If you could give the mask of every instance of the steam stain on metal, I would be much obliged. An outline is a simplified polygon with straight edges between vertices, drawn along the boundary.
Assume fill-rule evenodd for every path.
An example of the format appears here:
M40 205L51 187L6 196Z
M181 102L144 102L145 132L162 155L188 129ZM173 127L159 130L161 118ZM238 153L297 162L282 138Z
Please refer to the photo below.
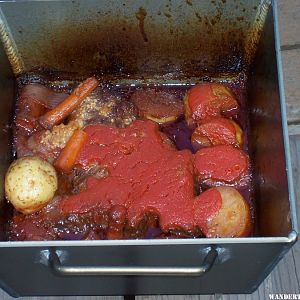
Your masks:
M147 14L146 10L142 7L140 7L138 12L136 14L136 18L138 19L139 23L139 28L144 41L145 43L146 41L147 44L148 40L145 30L144 22L147 15Z
M240 72L249 66L259 37L262 23L252 24L246 16L243 20L236 20L240 16L237 12L234 17L229 17L224 5L225 1L213 3L213 8L208 11L206 7L190 0L186 0L187 10L183 13L179 6L171 2L164 6L160 5L153 7L137 7L135 11L129 12L127 7L122 6L102 8L97 5L97 9L85 11L86 7L81 7L79 2L75 2L70 9L61 13L65 16L57 21L51 17L44 20L39 16L45 14L42 2L34 8L41 12L31 20L26 17L26 8L22 17L24 28L10 28L15 38L20 59L17 63L11 62L16 74L40 67L78 73L82 75L96 73L105 76L133 77L138 75L145 78L162 77L168 74L168 78L177 79L192 77L210 76L214 77L221 72ZM256 15L254 19L264 19L263 4L256 14L245 5L245 14ZM4 14L8 17L10 25L16 16L5 7ZM37 28L26 24L33 21L42 24ZM19 69L20 61L26 68Z
M123 65L122 73L130 75L143 73L149 75L160 75L179 70L190 77L208 73L212 74L216 72L215 65L222 61L234 61L229 59L233 55L232 48L236 49L233 56L238 56L243 60L243 48L244 32L239 29L234 29L225 34L211 29L215 34L208 39L201 39L202 36L207 36L202 29L203 35L184 34L183 30L177 29L174 41L170 41L172 36L155 36L151 33L155 30L160 32L161 28L152 27L146 35L142 19L140 19L139 32L132 25L128 24L124 33L123 27L107 25L100 31L95 25L85 26L85 30L71 26L58 27L53 30L56 34L49 37L49 41L35 41L29 45L25 45L22 51L29 60L27 64L33 67L41 66L45 67L52 66L60 70L79 72L83 74L94 70L100 73L113 74L117 72L115 65ZM38 44L41 50L38 56L33 57L28 55ZM139 49L133 57L131 49ZM230 66L229 70L236 69L236 66ZM140 38L141 33L143 38Z

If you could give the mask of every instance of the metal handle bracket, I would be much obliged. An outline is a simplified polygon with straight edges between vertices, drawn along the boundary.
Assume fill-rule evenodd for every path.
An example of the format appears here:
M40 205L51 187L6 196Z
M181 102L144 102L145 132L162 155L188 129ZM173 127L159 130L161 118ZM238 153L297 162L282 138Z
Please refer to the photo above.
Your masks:
M67 266L62 264L56 251L50 251L49 258L49 265L55 274L62 276L200 276L208 272L213 265L219 253L213 248L211 248L204 260L201 266L197 267L170 267L136 266Z

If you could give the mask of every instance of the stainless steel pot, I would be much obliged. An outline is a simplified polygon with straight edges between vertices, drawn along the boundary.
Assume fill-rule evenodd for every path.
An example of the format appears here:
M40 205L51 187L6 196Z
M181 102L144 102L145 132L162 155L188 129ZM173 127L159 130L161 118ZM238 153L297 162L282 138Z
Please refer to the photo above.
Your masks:
M1 120L0 143L0 171L2 182L6 169L12 158L10 129L6 126L12 122L14 103L14 80L17 75L38 67L43 67L84 74L92 70L100 72L104 80L116 83L141 84L155 83L164 84L181 84L197 82L208 76L220 81L226 78L236 79L247 75L249 119L250 124L249 137L250 155L253 163L256 218L255 236L249 238L88 241L5 242L5 214L1 213L0 224L0 286L13 296L46 295L99 295L249 293L255 290L297 239L297 228L289 149L278 32L276 2L264 0L237 1L233 0L197 1L188 0L136 1L104 1L91 0L31 1L0 1L0 33L2 41L0 49L0 112ZM5 201L1 201L1 212L5 211Z

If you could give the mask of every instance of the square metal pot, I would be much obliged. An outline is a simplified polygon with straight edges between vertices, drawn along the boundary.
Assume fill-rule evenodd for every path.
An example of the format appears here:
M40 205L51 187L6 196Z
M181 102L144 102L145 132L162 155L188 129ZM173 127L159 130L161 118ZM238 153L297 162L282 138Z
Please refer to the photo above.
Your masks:
M94 68L101 70L104 79L112 82L173 84L194 83L208 76L221 80L228 77L237 78L247 66L248 101L250 130L248 135L250 154L253 165L253 176L256 223L254 236L246 238L88 241L5 242L5 217L0 215L0 286L13 296L80 295L181 294L252 293L297 240L297 229L288 138L277 18L276 1L251 0L247 1L224 0L208 1L177 0L129 1L90 0L32 1L15 1L0 1L0 32L2 43L0 47L0 132L1 186L8 166L12 159L10 131L7 126L12 120L15 97L15 79L19 74L41 66L58 70L84 73ZM1 191L4 205L3 185Z

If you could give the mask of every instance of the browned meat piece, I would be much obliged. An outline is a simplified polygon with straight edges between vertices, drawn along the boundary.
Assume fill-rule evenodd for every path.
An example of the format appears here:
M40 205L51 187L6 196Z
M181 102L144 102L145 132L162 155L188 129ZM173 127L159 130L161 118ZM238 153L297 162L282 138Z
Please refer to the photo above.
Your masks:
M83 191L87 189L87 179L91 177L98 179L102 179L107 178L109 174L107 168L103 167L96 163L92 163L86 166L76 165L70 174L60 174L58 192L59 195L74 194L78 194Z
M37 130L39 130L38 118L48 109L55 107L59 103L67 96L67 94L54 92L54 91L50 89L39 84L29 84L21 89L19 98L17 104L17 110L15 122L15 134L14 141L17 152L19 157L27 155L32 153L28 147L27 142L28 136Z
M31 133L38 127L37 120L46 110L54 107L64 100L68 95L64 93L59 93L55 92L50 89L39 84L30 84L23 87L20 94L17 107L16 124L17 128L22 128Z
M95 211L84 214L75 214L67 216L60 214L57 208L57 204L60 198L56 197L53 202L38 212L30 215L16 214L11 220L9 228L9 240L16 240L80 240L92 237L92 239L103 239L106 235L108 228L110 215L108 211Z
M137 114L137 110L133 103L125 100L119 95L108 90L99 88L96 88L71 115L70 120L74 120L81 121L84 125L91 124L97 124L95 123L105 124L117 127L125 127L131 124L136 118Z
M75 130L82 127L82 122L75 120L70 122L66 125L62 124L55 126L50 130L42 130L37 132L30 136L26 143L27 150L28 148L32 154L37 155L49 161L49 162L53 162L57 158L61 151L63 149ZM19 152L17 156L20 156Z

